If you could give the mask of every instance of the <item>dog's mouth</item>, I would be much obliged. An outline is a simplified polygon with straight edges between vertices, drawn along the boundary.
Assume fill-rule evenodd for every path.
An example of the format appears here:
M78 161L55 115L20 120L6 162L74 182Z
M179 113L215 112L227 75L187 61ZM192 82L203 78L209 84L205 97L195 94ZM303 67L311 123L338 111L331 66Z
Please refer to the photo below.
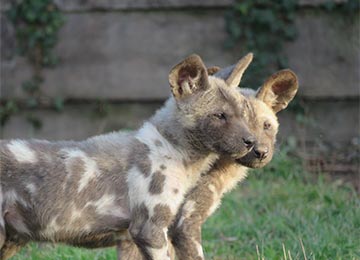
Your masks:
M227 157L232 159L236 161L238 159L240 159L245 157L251 152L253 148L249 149L241 149L235 153L232 151L228 149L222 149L219 147L215 147L217 148L216 151L219 152L220 150L220 153L227 156Z
M245 166L249 168L261 168L265 166L271 160L267 159L262 160L260 159L255 157L251 154L248 154L240 158L235 159L235 162L243 166Z
M235 154L232 154L231 156L235 161L240 160L241 160L246 157L247 157L248 154L251 153L252 149L252 147L250 150L246 150L239 152Z
M264 166L266 164L264 163L259 162L261 161L254 159L256 160L244 160L241 158L237 159L236 158L235 162L243 166L245 166L249 168L260 168Z

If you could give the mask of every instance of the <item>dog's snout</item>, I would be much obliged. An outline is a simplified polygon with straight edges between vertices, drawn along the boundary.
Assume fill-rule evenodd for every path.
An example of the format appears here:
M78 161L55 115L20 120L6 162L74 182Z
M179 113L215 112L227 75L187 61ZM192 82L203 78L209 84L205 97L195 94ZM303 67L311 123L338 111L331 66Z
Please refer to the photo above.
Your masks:
M267 147L263 147L261 148L255 148L254 150L255 156L261 160L265 159L268 156L269 150Z
M255 142L255 138L251 136L247 136L249 137L243 138L243 142L244 142L246 148L250 150L251 149L254 147Z

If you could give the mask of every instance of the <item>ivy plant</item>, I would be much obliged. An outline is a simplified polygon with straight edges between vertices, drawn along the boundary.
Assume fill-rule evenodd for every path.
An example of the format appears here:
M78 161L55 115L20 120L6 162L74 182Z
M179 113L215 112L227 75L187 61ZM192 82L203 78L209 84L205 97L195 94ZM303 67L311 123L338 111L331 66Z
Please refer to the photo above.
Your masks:
M255 58L247 73L249 76L244 79L244 85L257 87L265 77L269 75L269 70L272 65L278 68L286 67L287 63L286 57L281 52L285 42L291 40L295 39L297 32L294 22L297 8L297 0L237 0L225 16L226 22L226 29L229 35L227 43L227 47L232 47L239 44L244 50L254 52Z
M295 20L299 7L298 0L236 0L225 16L226 28L229 36L225 45L229 48L240 46L244 52L252 52L256 55L252 64L248 69L243 81L243 86L257 88L268 75L277 70L288 67L288 62L283 50L286 42L294 40L297 36L297 29L295 24ZM350 20L360 14L359 13L360 0L348 0L341 3L330 0L314 8L327 12L340 14ZM307 110L304 101L298 95L289 107L296 113L302 123Z
M21 104L13 100L7 102L0 107L0 124L4 125L11 115L15 113L24 106L27 109L37 108L40 104L47 105L51 105L57 109L62 108L62 98L51 99L44 97L41 88L43 81L42 69L46 67L54 67L59 61L58 57L54 54L53 50L58 40L58 33L64 22L63 15L52 0L22 0L20 1L13 1L11 7L7 12L7 17L13 24L16 32L17 48L18 54L27 58L33 69L33 76L22 83L22 88L27 97L25 104ZM36 128L40 127L39 120L35 119L35 115L29 114L28 121Z

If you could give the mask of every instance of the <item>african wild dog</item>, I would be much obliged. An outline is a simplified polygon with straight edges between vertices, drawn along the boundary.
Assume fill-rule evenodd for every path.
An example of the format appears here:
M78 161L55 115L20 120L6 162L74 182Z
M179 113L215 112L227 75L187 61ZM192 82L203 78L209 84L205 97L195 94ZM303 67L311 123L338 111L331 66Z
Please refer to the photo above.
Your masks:
M246 177L248 168L259 168L264 166L269 163L273 156L275 142L279 124L277 118L276 113L284 109L296 94L298 87L298 81L296 76L291 70L284 70L276 73L266 80L262 87L256 92L250 89L239 89L246 96L249 107L249 114L245 118L251 131L257 140L251 152L236 161L230 159L221 158L217 161L208 174L202 176L195 187L186 195L185 200L177 215L175 220L169 231L169 237L173 246L172 255L172 260L176 251L177 259L184 260L199 260L204 259L201 243L201 226L205 221L216 209L220 204L223 194L229 191L240 181ZM131 239L125 239L118 244L118 250L119 260L134 260L142 258ZM215 76L225 78L233 71L234 66L218 71Z
M245 156L253 147L255 140L243 119L250 111L246 99L236 89L242 74L249 62L249 55L243 59L242 64L227 77L226 81L209 75L200 57L193 54L174 67L169 74L169 81L173 95L158 112L135 133L127 133L117 132L93 137L81 142L66 141L60 142L51 142L39 140L4 140L0 142L0 202L1 206L0 223L0 249L1 259L8 258L29 241L40 241L63 242L71 245L91 247L115 245L116 240L129 233L144 257L148 259L169 259L167 231L184 199L184 195L194 186L201 174L206 173L220 155L234 160Z

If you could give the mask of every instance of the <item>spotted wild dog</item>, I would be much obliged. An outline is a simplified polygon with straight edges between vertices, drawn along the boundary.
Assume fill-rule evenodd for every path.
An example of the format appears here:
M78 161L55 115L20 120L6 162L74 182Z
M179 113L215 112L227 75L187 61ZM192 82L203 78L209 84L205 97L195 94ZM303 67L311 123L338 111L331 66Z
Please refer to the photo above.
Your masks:
M200 260L204 258L201 242L201 226L205 221L218 207L224 194L232 189L235 185L246 177L248 168L259 168L264 166L272 160L275 144L277 131L279 126L276 114L287 107L288 103L292 100L296 93L298 88L298 81L296 76L291 70L283 70L274 74L266 80L264 84L256 91L244 88L238 89L246 98L249 109L249 114L245 115L244 119L246 120L251 133L254 134L256 141L253 148L248 154L241 158L234 160L226 158L220 158L211 169L208 174L202 175L197 184L185 197L185 201L179 211L173 224L169 230L169 237L173 246L171 259L175 259L175 253L178 260ZM119 260L134 260L142 258L131 239L125 237L118 245L118 252ZM235 65L216 72L215 77L227 78L236 67Z
M242 65L232 72L225 80L208 75L206 68L199 56L191 55L172 69L169 76L172 95L161 109L135 133L115 132L90 138L81 142L68 141L52 142L41 140L0 140L0 259L7 259L29 241L59 242L77 246L93 247L114 245L124 235L129 234L145 259L169 259L169 249L167 232L177 213L184 199L184 195L195 185L200 176L208 171L220 156L235 160L244 157L253 147L256 141L245 122L244 118L252 113L247 104L247 99L236 90L240 78L249 61L249 57L243 59Z

